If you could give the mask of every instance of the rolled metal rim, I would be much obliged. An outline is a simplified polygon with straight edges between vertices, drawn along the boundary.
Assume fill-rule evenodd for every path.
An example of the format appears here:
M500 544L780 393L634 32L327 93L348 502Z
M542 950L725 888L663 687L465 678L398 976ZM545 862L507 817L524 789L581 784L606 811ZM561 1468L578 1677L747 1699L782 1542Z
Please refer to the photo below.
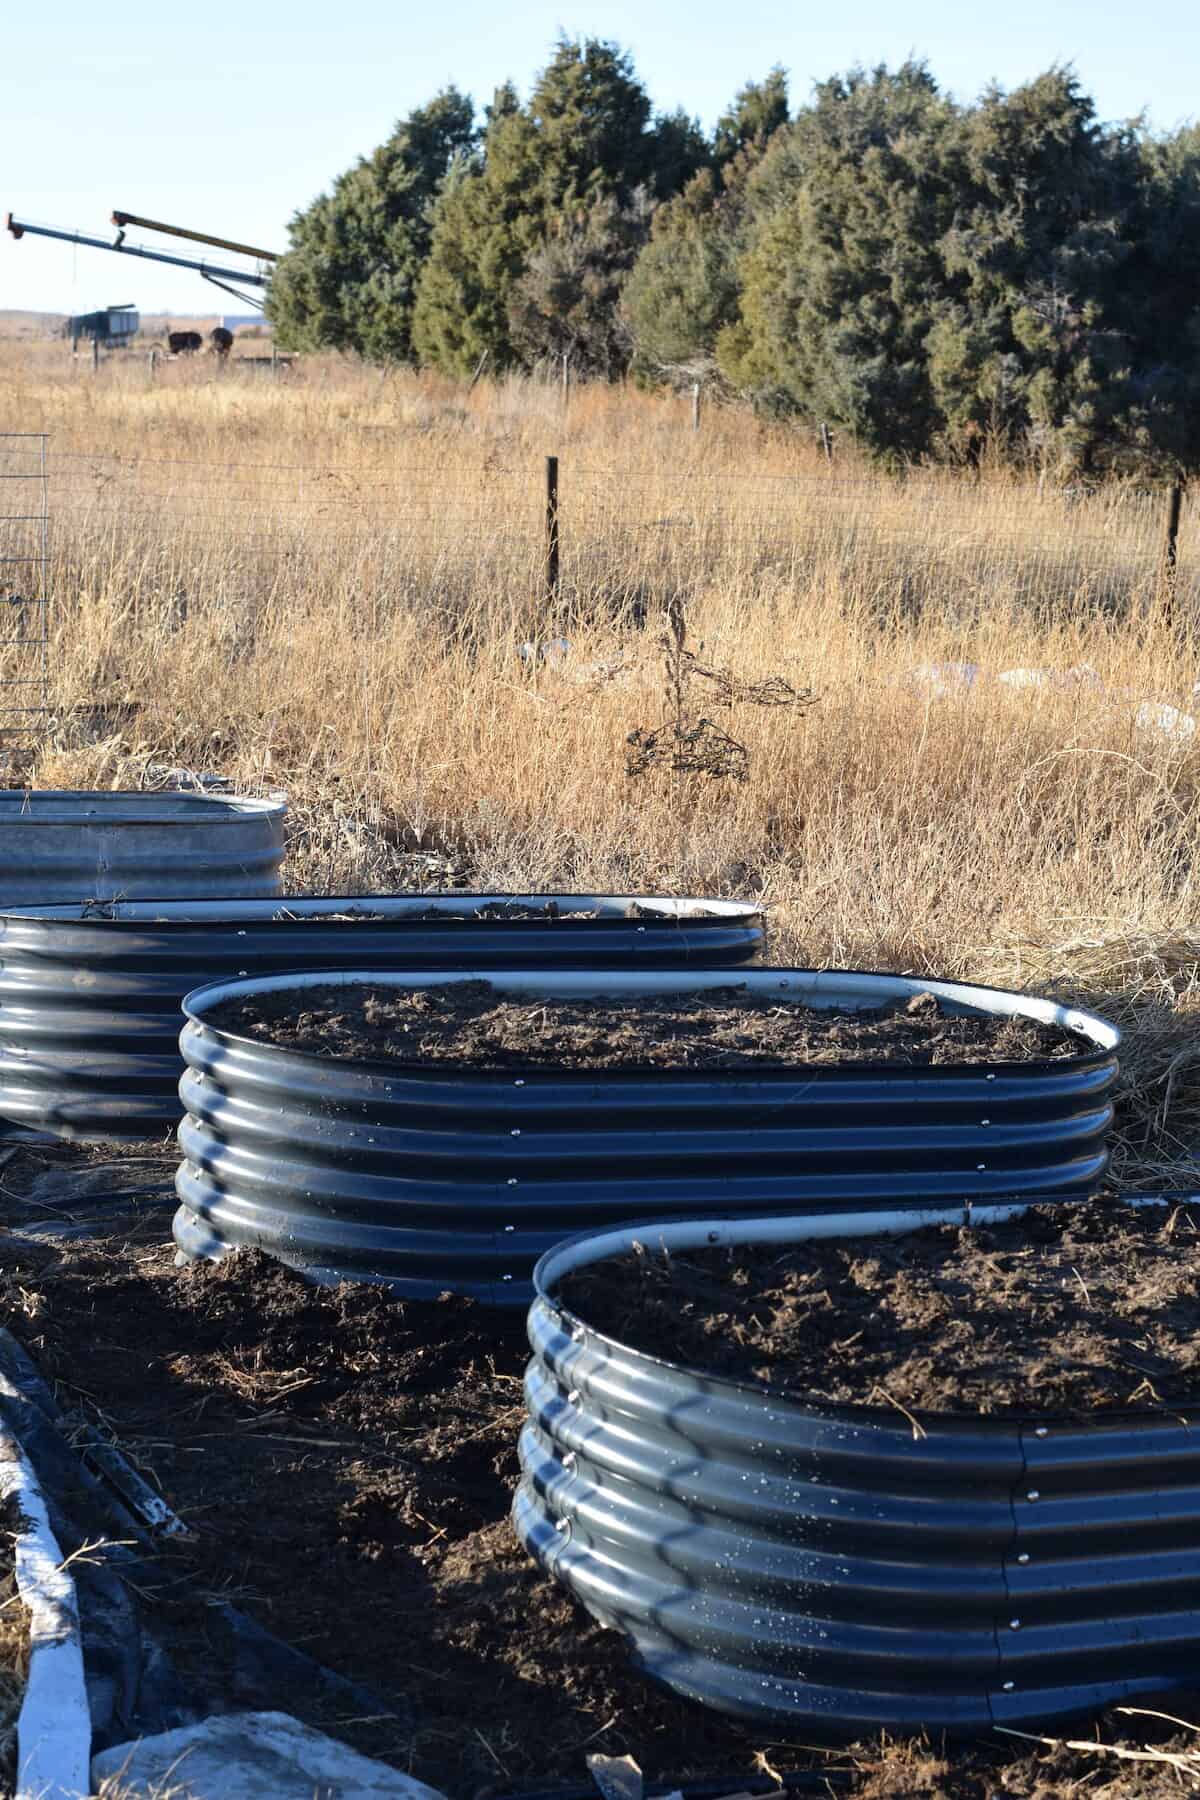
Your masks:
M260 797L167 790L8 790L0 790L0 827L61 825L71 827L86 825L131 827L169 824L200 817L215 827L253 815L282 818L288 809L283 797Z
M574 913L597 912L599 917L576 921L590 925L629 925L629 907L638 906L651 913L650 924L732 924L761 925L765 920L764 906L735 900L633 895L480 893L475 891L438 890L401 896L382 894L281 895L267 900L252 898L206 899L140 899L133 901L0 904L0 924L7 918L40 919L137 930L151 924L158 930L185 932L190 926L251 921L260 929L277 923L283 929L299 921L347 909L380 915L375 923L404 923L410 913L414 924L427 923L430 911L454 918L477 913L489 906L514 905L545 908L551 901L559 908L562 923L570 924ZM545 917L525 920L495 920L519 932L522 926L544 927ZM267 908L285 917L264 917Z
M843 1420L892 1419L887 1410L864 1402L832 1402L777 1383L719 1375L703 1367L640 1349L608 1334L563 1304L554 1291L565 1275L638 1248L674 1252L774 1244L793 1245L812 1240L904 1235L943 1224L969 1228L1010 1222L1056 1202L1049 1196L1042 1199L1004 1203L967 1201L955 1206L806 1215L776 1214L741 1218L718 1215L687 1220L653 1219L600 1231L582 1231L560 1241L538 1259L533 1272L534 1307L545 1306L577 1340L584 1335L617 1353L665 1372L703 1381L710 1393L750 1394ZM1104 1421L1162 1421L1162 1408L1105 1408ZM1134 1208L1169 1206L1166 1197L1121 1195L1122 1203ZM919 1407L916 1414L932 1421L964 1420L972 1415ZM1065 1416L1040 1408L1028 1421L1051 1424ZM1006 1414L990 1422L1011 1428L1023 1415Z
M365 1069L429 1068L430 1064L391 1058L331 1058L315 1051L277 1045L211 1023L211 1012L226 1001L317 986L409 991L473 981L488 983L501 997L541 999L626 998L691 995L734 988L755 997L782 999L821 1010L864 1009L929 993L942 1001L951 1012L1025 1018L1074 1032L1090 1046L1077 1056L1026 1060L1005 1065L983 1061L928 1065L849 1060L830 1064L755 1062L719 1071L723 1079L761 1079L766 1074L803 1074L806 1082L842 1079L850 1068L903 1081L977 1079L983 1070L1004 1067L1035 1075L1104 1063L1120 1049L1120 1028L1098 1015L1048 999L969 984L862 971L815 971L786 967L726 968L710 970L590 971L586 969L546 970L388 970L352 969L314 970L205 984L185 995L181 1008L187 1019L225 1041L327 1067L331 1063ZM659 1080L694 1079L695 1071L622 1062L617 1073L653 1073ZM594 1083L597 1069L555 1067L555 1079ZM436 1066L447 1072L460 1065L445 1057ZM508 1061L499 1072L506 1076L522 1064ZM472 1064L472 1073L485 1074L487 1070Z

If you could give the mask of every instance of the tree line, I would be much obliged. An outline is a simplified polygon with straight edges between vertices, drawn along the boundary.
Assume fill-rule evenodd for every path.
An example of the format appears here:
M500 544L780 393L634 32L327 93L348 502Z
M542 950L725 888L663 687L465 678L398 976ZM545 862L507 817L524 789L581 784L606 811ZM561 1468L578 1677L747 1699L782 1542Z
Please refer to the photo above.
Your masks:
M291 221L290 246L272 277L266 307L283 348L351 350L372 361L418 363L456 374L536 368L566 355L579 375L675 384L696 381L770 411L823 423L883 460L1017 458L1085 478L1112 470L1178 478L1200 464L1200 126L1156 134L1142 120L1104 124L1072 71L1055 67L1009 93L993 85L967 105L943 93L924 63L854 70L821 83L793 110L782 68L744 86L710 134L683 112L656 113L627 53L608 41L561 39L525 101L505 83L479 119L471 99L451 87L398 123L391 136Z

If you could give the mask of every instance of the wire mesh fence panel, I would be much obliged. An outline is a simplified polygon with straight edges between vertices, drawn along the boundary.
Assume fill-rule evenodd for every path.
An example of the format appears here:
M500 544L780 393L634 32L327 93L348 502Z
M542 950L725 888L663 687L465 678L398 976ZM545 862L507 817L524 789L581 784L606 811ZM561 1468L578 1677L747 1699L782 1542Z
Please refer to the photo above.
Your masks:
M160 608L182 619L236 594L238 606L255 612L282 594L348 605L361 629L377 629L403 606L418 605L433 615L459 621L486 597L526 605L538 590L542 557L538 503L525 472L486 465L451 479L435 464L348 471L333 468L77 457L63 468L56 555L64 575L101 580L142 616Z
M634 594L698 585L724 575L745 581L773 572L789 578L833 572L848 591L890 612L950 605L966 619L986 608L1078 606L1118 610L1152 592L1159 578L1165 500L1159 493L1090 495L969 484L960 477L891 481L664 473L651 491L631 495L618 473L593 468L563 474L563 552L578 584ZM1192 564L1181 566L1180 587L1198 597Z
M357 436L341 462L268 461L74 451L53 456L56 528L51 585L60 591L106 593L135 625L173 633L211 612L233 645L246 649L266 611L284 601L296 621L333 605L336 632L352 641L389 631L400 615L468 634L482 614L506 616L521 637L564 626L574 612L638 624L666 603L720 588L752 603L777 591L828 581L890 622L935 609L958 624L1009 609L1122 613L1152 604L1162 582L1167 494L1116 486L1092 492L1033 483L977 481L951 471L918 472L901 479L826 472L768 475L671 458L630 468L562 457L557 491L562 580L549 592L545 471L541 460L485 446L477 458L435 443L423 459L406 443L401 458L382 438L366 455ZM1200 604L1200 508L1185 503L1176 576L1177 606L1189 614Z
M42 433L0 433L0 784L26 769L44 736L49 718L49 627L48 612L49 490L48 437Z

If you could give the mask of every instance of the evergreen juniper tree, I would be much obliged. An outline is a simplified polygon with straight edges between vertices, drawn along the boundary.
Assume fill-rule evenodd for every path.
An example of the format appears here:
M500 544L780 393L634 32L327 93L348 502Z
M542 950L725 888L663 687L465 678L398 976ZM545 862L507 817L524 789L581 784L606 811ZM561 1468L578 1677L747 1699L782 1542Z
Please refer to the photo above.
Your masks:
M536 250L558 233L584 230L596 204L610 201L627 210L640 189L655 197L693 172L706 153L699 131L678 117L652 120L650 101L626 54L607 41L562 39L524 107L507 88L489 114L480 163L446 185L437 206L430 253L418 293L413 338L422 359L453 372L467 373L486 352L497 366L506 366L518 356L509 327L515 291Z
M691 378L712 373L717 335L737 317L738 265L747 214L747 189L751 174L777 132L787 123L787 75L777 66L762 83L747 83L716 127L711 165L700 170L677 197L657 209L649 238L624 289L624 310L635 347L635 371L653 381L674 374Z
M799 410L847 429L872 451L900 458L926 450L938 418L924 350L943 286L937 245L953 221L957 195L952 130L957 115L923 64L909 62L894 72L881 67L824 82L787 132L778 133L754 178L754 219L740 267L739 317L718 339L718 360L733 386L752 393L777 394Z
M476 139L472 101L452 87L399 123L389 140L337 179L331 189L294 217L289 228L291 246L273 270L265 307L281 347L303 350L334 348L355 351L372 361L404 360L411 355L412 311L418 279L428 251L433 203L451 167L473 153Z

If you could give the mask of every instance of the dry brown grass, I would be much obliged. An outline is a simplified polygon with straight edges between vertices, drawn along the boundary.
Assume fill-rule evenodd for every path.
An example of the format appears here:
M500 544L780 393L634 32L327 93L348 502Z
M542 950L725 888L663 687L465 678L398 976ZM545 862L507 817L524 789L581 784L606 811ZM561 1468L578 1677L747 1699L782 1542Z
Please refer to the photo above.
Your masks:
M848 458L827 467L804 436L711 408L693 437L684 400L595 388L570 397L518 380L475 388L315 359L279 381L199 362L166 364L153 384L142 360L81 373L58 348L0 350L0 424L53 434L56 740L36 771L41 783L135 781L150 761L220 769L250 788L286 787L296 812L293 888L378 888L411 876L410 851L441 853L483 887L754 894L771 902L777 959L893 968L1064 989L1107 1002L1142 1029L1131 1060L1137 1093L1123 1124L1122 1174L1148 1177L1185 1158L1200 1135L1200 1088L1192 1042L1196 982L1200 737L1183 744L1135 729L1133 703L1144 697L1189 707L1197 669L1189 638L1164 620L1157 574L1161 502L1128 494L1080 504L999 471L879 484ZM713 715L751 754L746 783L625 772L625 737L662 714L656 620L681 603L706 662L816 690L810 710L733 705ZM1000 669L1089 665L1103 683L1015 691L991 680L940 694L905 677L920 666L956 662ZM564 591L552 614L541 603L542 455L561 457ZM1180 593L1190 609L1200 587L1200 516L1187 512ZM565 660L522 661L523 641L568 637Z

